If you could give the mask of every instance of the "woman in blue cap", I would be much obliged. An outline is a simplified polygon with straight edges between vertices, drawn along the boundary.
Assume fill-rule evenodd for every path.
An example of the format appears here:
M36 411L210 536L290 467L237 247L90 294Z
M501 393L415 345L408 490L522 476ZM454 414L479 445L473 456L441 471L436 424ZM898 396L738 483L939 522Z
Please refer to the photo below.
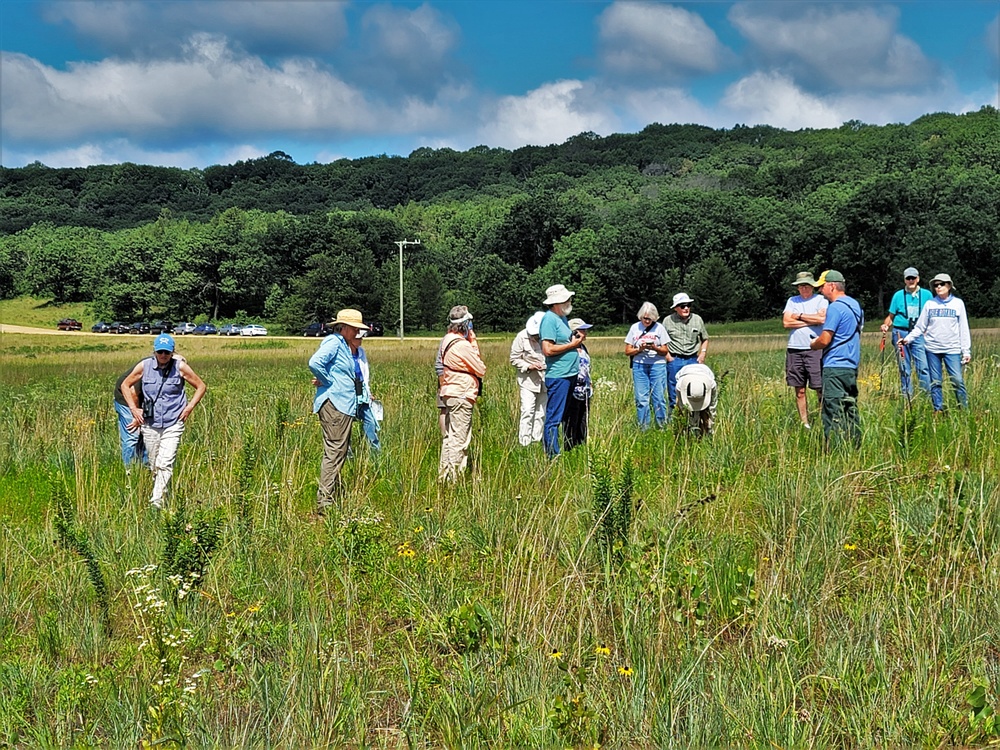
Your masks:
M162 508L172 474L180 439L183 434L186 421L207 390L205 383L191 368L184 359L174 354L175 342L170 334L161 334L153 341L154 357L140 361L122 383L122 391L134 419L133 426L140 426L154 480L151 505L158 509ZM143 405L139 407L132 387L141 382ZM186 383L196 388L193 396L188 401L185 390Z

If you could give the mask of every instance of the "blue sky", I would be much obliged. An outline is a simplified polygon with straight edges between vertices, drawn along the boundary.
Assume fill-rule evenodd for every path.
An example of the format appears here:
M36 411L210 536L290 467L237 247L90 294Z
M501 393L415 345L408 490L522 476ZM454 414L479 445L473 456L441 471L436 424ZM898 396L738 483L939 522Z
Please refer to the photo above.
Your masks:
M654 2L579 0L443 0L432 2L341 2L334 0L125 0L1 0L0 19L0 164L14 168L37 160L52 167L129 162L190 168L247 159L282 149L300 163L383 154L407 154L422 146L463 150L478 145L509 148L559 143L580 132L636 132L651 123L697 123L719 128L762 123L788 129L835 127L850 119L877 124L910 121L931 111L965 112L1000 103L1000 0L952 0L932 2Z

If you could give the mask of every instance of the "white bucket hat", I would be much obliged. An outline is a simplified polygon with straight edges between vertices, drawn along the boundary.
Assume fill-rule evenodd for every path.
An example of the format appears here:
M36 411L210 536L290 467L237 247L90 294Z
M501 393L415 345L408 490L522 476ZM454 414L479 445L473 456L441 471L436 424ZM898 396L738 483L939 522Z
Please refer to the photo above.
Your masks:
M716 386L715 376L707 365L686 365L677 373L677 392L681 405L693 412L698 412L708 408L711 402L712 393Z
M529 336L537 336L540 332L540 325L545 313L540 311L533 314L526 322L526 330Z
M671 307L675 308L679 305L687 303L688 304L692 303L695 301L685 293L681 292L682 293L675 294L672 301Z
M561 304L567 302L571 297L575 295L575 292L569 291L563 284L558 284L549 287L546 291L546 297L542 304L547 305Z

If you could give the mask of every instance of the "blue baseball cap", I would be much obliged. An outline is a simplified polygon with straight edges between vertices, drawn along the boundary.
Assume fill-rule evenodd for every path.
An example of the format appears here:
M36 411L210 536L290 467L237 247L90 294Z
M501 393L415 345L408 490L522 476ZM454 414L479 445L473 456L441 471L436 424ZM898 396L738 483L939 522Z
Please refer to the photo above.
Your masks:
M153 346L154 352L164 351L173 352L175 349L175 342L172 336L168 334L160 334L154 341Z

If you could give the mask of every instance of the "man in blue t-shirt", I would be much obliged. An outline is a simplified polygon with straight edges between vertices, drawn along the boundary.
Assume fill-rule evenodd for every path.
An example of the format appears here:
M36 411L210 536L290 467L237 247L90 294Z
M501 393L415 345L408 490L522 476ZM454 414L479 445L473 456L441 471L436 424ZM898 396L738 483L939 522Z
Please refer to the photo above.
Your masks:
M550 459L560 454L559 430L568 395L579 371L579 349L586 339L586 330L571 331L568 322L568 316L572 311L572 298L575 293L566 289L564 285L558 284L548 287L543 305L549 308L541 320L539 336L546 363L545 383L547 394L545 422L543 433L543 446L546 454Z
M879 329L886 334L891 328L893 349L898 351L898 344L913 328L923 308L932 298L932 292L919 286L919 274L916 268L908 267L904 272L904 288L896 292L892 298L887 316ZM913 395L912 372L916 372L918 383L925 393L930 393L930 382L929 371L923 339L919 337L898 358L902 395L909 401Z
M823 393L822 418L826 443L829 448L834 439L847 439L855 448L861 444L861 427L857 403L858 393L857 381L861 350L861 333L864 322L864 314L858 302L846 294L844 275L831 269L820 276L821 292L829 303L821 334L811 341L810 348L823 351L822 389Z

